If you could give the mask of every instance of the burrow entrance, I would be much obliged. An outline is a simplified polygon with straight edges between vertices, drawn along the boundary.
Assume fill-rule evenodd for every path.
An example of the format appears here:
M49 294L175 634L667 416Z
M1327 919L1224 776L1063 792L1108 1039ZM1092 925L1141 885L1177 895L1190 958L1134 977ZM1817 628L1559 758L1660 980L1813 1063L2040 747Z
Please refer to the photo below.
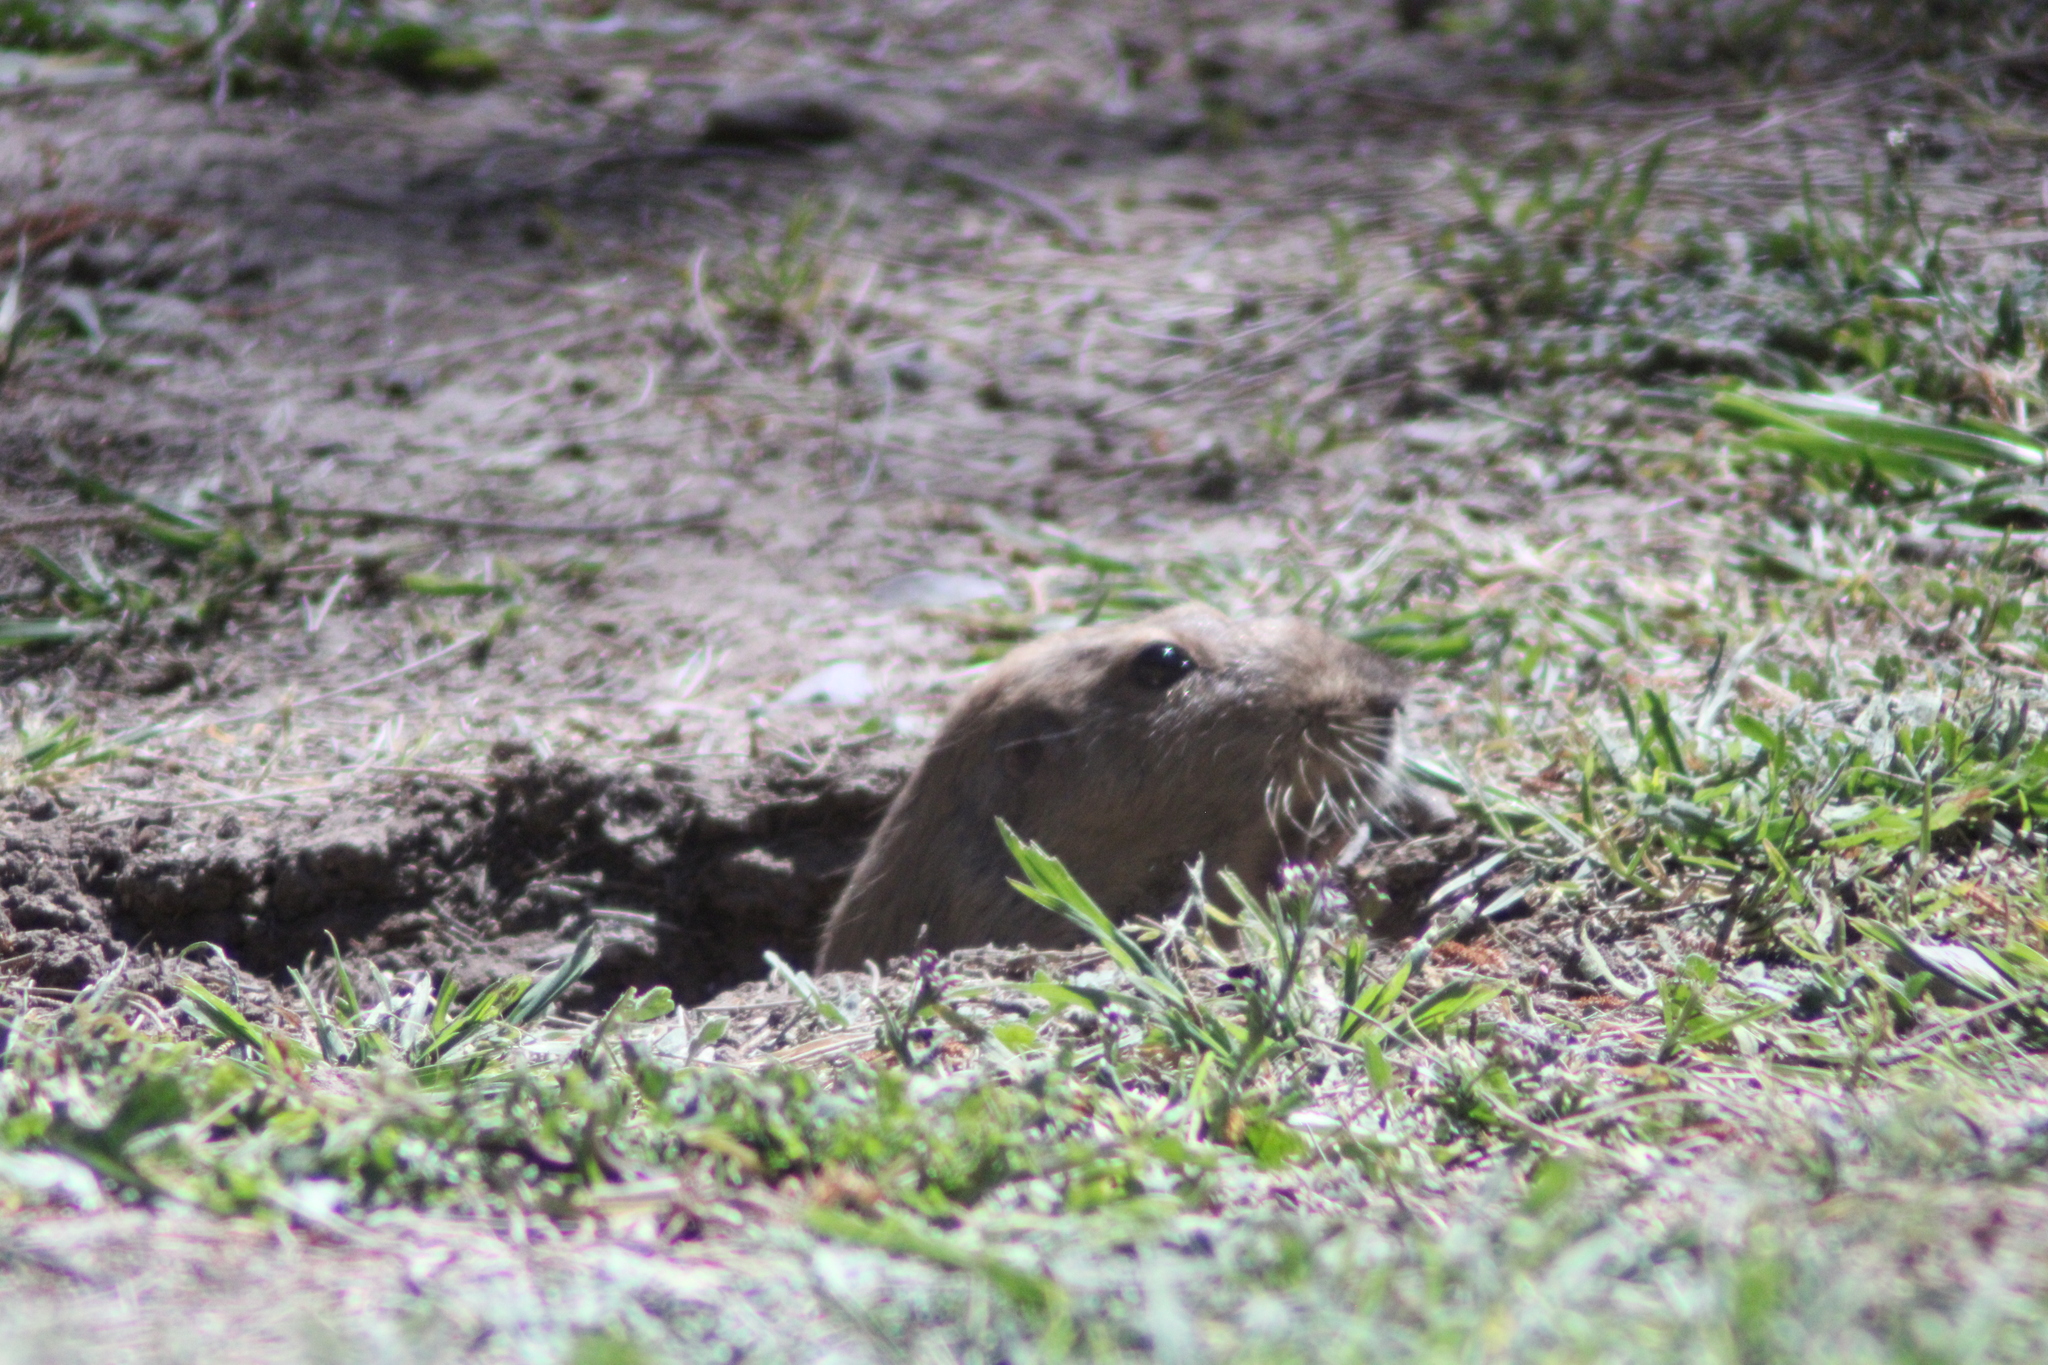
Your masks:
M237 815L168 814L106 820L37 789L0 800L0 969L54 993L85 988L128 958L134 986L166 993L175 956L276 984L288 968L331 956L330 937L347 955L368 957L387 970L452 970L465 990L559 960L569 943L594 925L602 954L569 1003L597 1005L625 989L666 985L687 1004L762 975L764 950L808 966L824 919L907 769L897 760L851 753L806 770L794 762L762 764L732 779L706 779L683 767L649 763L616 769L510 753L484 783L421 779L321 818L249 832Z

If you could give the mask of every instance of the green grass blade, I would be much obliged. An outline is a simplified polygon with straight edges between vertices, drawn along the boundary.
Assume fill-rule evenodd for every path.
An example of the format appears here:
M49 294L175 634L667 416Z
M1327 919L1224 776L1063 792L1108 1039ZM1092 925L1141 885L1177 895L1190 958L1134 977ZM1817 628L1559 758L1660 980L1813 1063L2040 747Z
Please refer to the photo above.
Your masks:
M524 1026L542 1017L562 995L596 963L600 951L596 942L597 925L593 924L580 935L568 957L552 972L527 988L506 1014L507 1021L515 1026Z

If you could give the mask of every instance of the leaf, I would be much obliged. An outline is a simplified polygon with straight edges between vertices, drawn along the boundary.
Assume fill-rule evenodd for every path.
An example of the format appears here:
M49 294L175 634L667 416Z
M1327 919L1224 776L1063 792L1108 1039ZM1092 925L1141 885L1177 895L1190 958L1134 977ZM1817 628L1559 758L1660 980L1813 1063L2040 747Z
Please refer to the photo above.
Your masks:
M1719 393L1710 408L1714 415L1755 430L1752 443L1824 466L1863 468L1908 485L1968 486L1985 471L2003 469L2040 470L2048 461L2048 447L2017 429L1951 426L1887 415L1873 403L1856 397L1757 390L1746 387Z
M1247 1119L1240 1142L1258 1166L1270 1170L1279 1168L1309 1151L1309 1143L1302 1133L1269 1114Z
M823 996L810 976L792 967L771 950L765 950L762 955L774 976L785 982L814 1013L835 1027L845 1028L850 1026L850 1021L844 1012Z
M436 997L435 1006L428 1025L430 1034L439 1034L444 1028L453 1005L457 987L457 975L453 970L444 972L442 983Z
M403 575L399 581L403 590L425 596L436 597L477 597L490 595L498 590L494 585L478 580L458 578L429 572L416 572Z
M1369 1035L1361 1038L1360 1045L1364 1051L1367 1073L1376 1093L1386 1095L1393 1089L1393 1071L1379 1043Z
M524 1026L543 1016L560 997L596 963L600 951L596 943L597 924L593 924L580 935L568 957L553 972L527 988L506 1015L507 1022L515 1026Z
M233 1006L190 978L180 978L176 985L195 1013L218 1034L229 1041L259 1050L264 1047L265 1035Z
M1658 740L1671 771L1682 774L1688 771L1683 751L1677 736L1667 700L1659 690L1646 689L1643 695L1645 709L1648 714L1652 732Z
M1438 1034L1449 1025L1481 1008L1499 995L1504 988L1504 983L1475 980L1468 980L1443 987L1415 1005L1407 1013L1405 1023L1415 1032L1425 1036Z
M1728 716L1729 724L1739 733L1761 747L1773 762L1782 762L1785 748L1785 739L1781 734L1757 718L1736 711Z
M202 554L222 544L224 534L221 530L178 524L149 516L134 524L134 529L143 536L166 548L189 555Z
M667 986L655 986L632 1000L624 1015L628 1022L644 1022L664 1017L673 1012L676 1008L671 991Z
M1412 965L1404 960L1385 981L1368 986L1347 1008L1349 1016L1339 1039L1348 1039L1360 1021L1381 1022L1390 1018L1411 976Z
M1070 565L1091 570L1099 575L1115 577L1134 577L1141 574L1141 567L1133 562L1115 558L1089 550L1070 540L1055 539L1049 555Z
M91 638L104 632L107 628L105 624L81 622L57 618L36 618L15 620L0 620L0 649L30 645L70 643Z
M713 1016L705 1021L698 1029L690 1040L688 1051L691 1058L703 1048L719 1042L725 1035L731 1022L726 1016Z
M1473 637L1463 628L1470 616L1449 619L1423 612L1403 612L1383 619L1355 633L1352 637L1355 641L1386 654L1419 662L1442 662L1462 657L1473 650Z
M477 994L461 1014L414 1049L412 1060L422 1064L449 1057L462 1044L492 1023L504 1017L508 1008L521 998L530 985L527 977L513 976L497 982ZM364 1036L371 1038L382 1036L372 1033Z
M1039 1032L1029 1024L1014 1020L995 1024L990 1031L991 1036L1004 1047L1013 1052L1024 1052L1036 1047L1040 1041Z
M1025 874L1027 881L1010 880L1011 887L1088 933L1129 976L1141 978L1165 976L1142 947L1115 925L1061 863L1036 844L1021 840L1004 820L997 819L997 828L1008 849Z
M343 1024L352 1024L360 1017L361 1007L352 977L348 971L337 941L331 931L327 931L336 971L336 1015Z
M1099 1012L1115 1002L1115 994L1098 988L1074 986L1041 978L1021 988L1027 993L1035 996L1055 1008L1070 1008Z

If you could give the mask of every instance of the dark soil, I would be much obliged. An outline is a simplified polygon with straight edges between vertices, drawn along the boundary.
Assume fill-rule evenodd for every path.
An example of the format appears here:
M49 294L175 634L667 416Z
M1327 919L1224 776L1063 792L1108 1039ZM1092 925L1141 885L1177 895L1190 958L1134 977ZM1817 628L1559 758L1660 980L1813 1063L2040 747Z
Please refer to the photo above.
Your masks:
M287 970L340 949L389 970L452 969L465 989L559 961L580 934L595 929L602 955L570 1003L604 1003L623 989L665 985L691 1003L760 974L764 950L806 964L825 916L904 771L898 759L844 752L814 772L771 761L727 782L701 779L679 765L647 764L613 770L507 752L486 788L419 778L391 791L383 804L253 834L232 814L203 827L158 817L99 822L39 790L10 797L0 824L0 964L35 988L71 992L91 986L127 955L150 965L126 967L123 984L171 999L167 981L183 970L224 971L222 954L248 974L244 992L261 1005Z

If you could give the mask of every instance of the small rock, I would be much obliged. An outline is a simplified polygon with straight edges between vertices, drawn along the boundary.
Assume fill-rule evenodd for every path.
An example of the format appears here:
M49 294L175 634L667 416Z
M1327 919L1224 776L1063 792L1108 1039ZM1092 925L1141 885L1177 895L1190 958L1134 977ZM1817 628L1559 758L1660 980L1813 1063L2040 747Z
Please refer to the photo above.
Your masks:
M381 373L375 381L376 392L394 406L404 406L417 400L431 384L433 376L420 366L398 366Z
M1240 490L1243 473L1240 463L1224 442L1216 441L1199 454L1191 463L1189 471L1192 477L1191 495L1201 502L1227 503L1235 500Z
M869 597L877 605L890 608L947 608L1007 596L1007 588L999 581L978 573L917 570L896 575L883 581L870 590Z
M1940 566L1958 562L1967 562L1972 557L1964 547L1951 540L1936 536L1903 534L1894 541L1891 558L1897 563L1915 565Z
M714 145L766 147L819 145L848 140L859 132L859 115L841 94L818 91L744 93L721 99L708 111L702 141Z
M123 293L106 297L109 307L124 309L111 323L112 330L130 334L181 337L203 335L206 330L206 319L203 309L187 300L176 296L139 293Z
M867 666L859 660L845 660L829 664L799 680L774 700L771 706L818 705L854 705L868 700L876 692L876 684Z

